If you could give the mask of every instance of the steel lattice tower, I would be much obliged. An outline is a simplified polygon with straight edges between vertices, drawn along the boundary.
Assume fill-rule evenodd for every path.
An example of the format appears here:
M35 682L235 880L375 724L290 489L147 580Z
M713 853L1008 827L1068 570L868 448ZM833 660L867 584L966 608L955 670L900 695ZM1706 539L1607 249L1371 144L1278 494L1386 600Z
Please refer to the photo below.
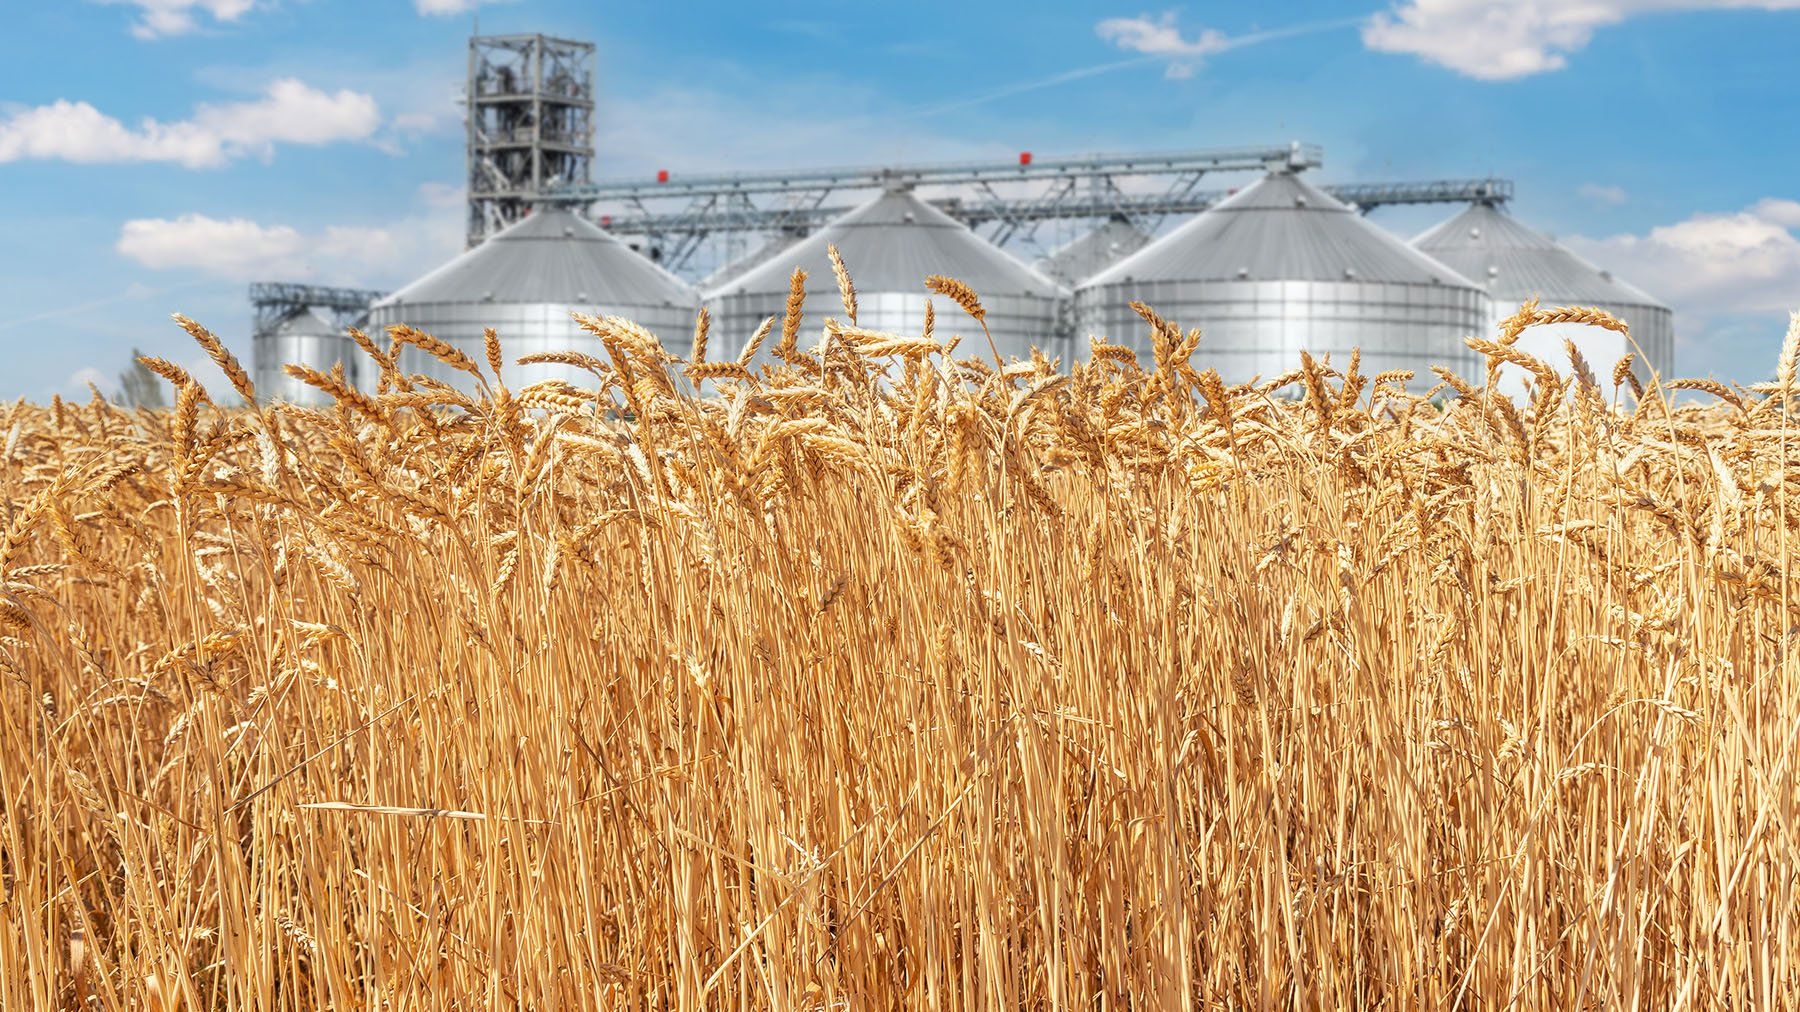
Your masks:
M588 184L594 155L594 109L595 45L537 34L531 35L481 36L471 37L466 92L467 157L469 211L467 241L470 247L527 214L534 200L546 190Z

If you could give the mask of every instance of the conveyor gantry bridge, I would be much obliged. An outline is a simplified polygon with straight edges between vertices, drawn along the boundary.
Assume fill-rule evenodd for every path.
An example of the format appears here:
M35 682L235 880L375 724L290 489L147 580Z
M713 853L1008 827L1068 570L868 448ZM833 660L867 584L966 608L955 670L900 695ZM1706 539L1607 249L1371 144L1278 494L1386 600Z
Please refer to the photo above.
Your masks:
M249 296L253 309L253 332L263 333L296 311L308 308L327 310L339 326L348 325L367 312L370 305L386 293L380 291L282 282L252 282L249 287Z
M1177 194L1132 195L1111 193L1056 198L941 198L928 201L973 228L1000 226L996 241L1003 242L1023 227L1049 220L1091 218L1120 218L1140 225L1148 233L1165 215L1201 213L1229 195L1231 191L1194 191ZM698 221L690 211L604 216L599 222L614 234L649 238L684 237L699 229L711 232L808 232L849 211L849 206L812 206L731 207L709 211ZM1513 183L1505 179L1479 179L1325 185L1322 190L1365 213L1379 206L1407 204L1503 202L1512 198Z
M1165 215L1196 210L1198 181L1209 172L1313 169L1323 163L1319 146L1297 142L1277 145L1134 154L1100 154L1038 159L1024 152L1014 161L976 162L752 172L690 178L658 173L656 180L617 180L562 186L539 195L538 202L582 205L601 224L617 234L643 237L669 268L682 272L707 240L716 236L806 230L848 210L829 200L836 192L903 187L961 187L963 193L940 204L999 244L1030 233L1040 221L1124 215L1153 230ZM1130 193L1120 182L1145 178L1167 179L1159 193ZM1033 195L1002 194L996 185L1037 184ZM651 203L685 199L679 208L652 210Z

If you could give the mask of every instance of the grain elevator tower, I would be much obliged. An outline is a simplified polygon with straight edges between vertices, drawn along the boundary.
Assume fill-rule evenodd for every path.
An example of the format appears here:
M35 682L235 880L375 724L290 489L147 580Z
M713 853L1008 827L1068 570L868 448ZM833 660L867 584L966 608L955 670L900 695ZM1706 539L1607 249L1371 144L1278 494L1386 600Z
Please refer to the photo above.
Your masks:
M595 44L532 34L471 37L466 92L467 164L469 211L466 243L471 247L528 214L534 200L547 190L590 182L595 147L593 134L595 59Z

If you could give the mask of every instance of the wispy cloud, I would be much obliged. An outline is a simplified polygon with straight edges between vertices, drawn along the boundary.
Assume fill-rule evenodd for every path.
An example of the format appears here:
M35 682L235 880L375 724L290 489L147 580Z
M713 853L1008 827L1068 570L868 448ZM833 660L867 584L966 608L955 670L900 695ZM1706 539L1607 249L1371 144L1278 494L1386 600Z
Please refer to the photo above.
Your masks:
M980 92L958 99L903 110L883 118L894 120L900 120L926 117L986 104L1012 96L1045 89L1127 68L1147 65L1161 60L1162 56L1145 56L1078 68L1046 77L1018 83Z
M123 291L107 297L41 311L22 317L0 321L0 333L33 324L58 319L81 316L102 309L193 289L199 287L199 283L170 287L154 287L138 282L131 282Z
M327 93L290 77L269 84L262 98L251 101L199 106L189 119L165 123L147 117L131 128L86 102L61 99L47 105L14 110L0 119L0 163L24 160L57 160L88 163L169 162L192 168L213 168L248 154L268 158L278 144L314 145L369 138L382 123L378 106L371 96L348 90Z
M1099 37L1124 50L1146 54L1142 62L1166 61L1165 78L1176 79L1191 77L1205 58L1219 53L1272 41L1351 27L1361 23L1361 19L1339 19L1311 22L1291 27L1232 36L1211 28L1202 28L1191 38L1183 34L1175 11L1167 11L1154 18L1147 14L1129 18L1108 18L1096 23L1095 30Z
M1623 188L1615 184L1599 184L1590 182L1581 185L1577 190L1580 195L1597 204L1608 206L1619 206L1628 202L1629 196Z
M414 0L414 9L422 16L452 16L471 12L486 4L515 2L515 0Z
M1168 62L1164 77L1176 79L1192 76L1199 55L1217 53L1285 38L1350 27L1361 22L1354 19L1316 22L1294 27L1229 37L1204 29L1194 41L1183 38L1171 12L1153 20L1149 17L1105 19L1096 25L1096 33L1123 49L1145 55L1080 67L1039 78L995 88L957 99L903 110L886 118L903 119L926 117L983 105L1009 97L1052 88L1117 71Z
M201 13L219 23L236 22L257 5L254 0L99 0L103 3L128 5L138 9L140 18L131 25L131 33L142 40L189 33L201 28Z
M1177 78L1191 76L1199 59L1228 49L1229 41L1223 32L1207 28L1191 39L1182 36L1175 12L1169 11L1154 19L1146 15L1130 18L1111 18L1100 21L1095 29L1099 37L1123 49L1169 60L1165 72L1166 77Z
M841 40L841 32L834 23L813 19L781 19L770 22L767 26L770 30L792 35L797 35L823 42L831 42Z
M1800 10L1800 0L1480 0L1411 0L1369 18L1361 36L1369 49L1412 54L1466 76L1486 80L1506 80L1565 68L1568 56L1585 48L1598 30L1644 14L1727 9Z

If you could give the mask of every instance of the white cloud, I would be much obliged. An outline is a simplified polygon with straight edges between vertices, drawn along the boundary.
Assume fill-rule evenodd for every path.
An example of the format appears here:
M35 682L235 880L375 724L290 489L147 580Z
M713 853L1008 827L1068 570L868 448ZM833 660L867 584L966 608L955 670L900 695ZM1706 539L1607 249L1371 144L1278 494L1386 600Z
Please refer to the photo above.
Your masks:
M139 9L141 18L132 25L132 34L141 39L149 39L192 32L200 26L195 12L202 12L219 22L235 22L255 6L255 0L100 0L110 4L128 4Z
M309 232L284 224L267 225L244 218L217 219L192 213L173 219L139 219L125 222L115 245L116 251L139 264L159 270L184 269L231 281L288 280L376 287L406 281L461 251L461 215L440 210L433 213L374 225L327 225Z
M1667 12L1724 9L1790 10L1800 8L1800 0L1410 0L1391 10L1371 16L1363 28L1363 41L1369 49L1412 54L1470 77L1486 80L1504 80L1561 69L1566 65L1568 55L1586 48L1596 31L1640 15Z
M1230 39L1215 29L1203 29L1197 37L1191 40L1182 36L1175 12L1169 11L1154 19L1146 14L1133 18L1109 18L1096 23L1096 33L1119 48L1152 56L1170 57L1165 73L1168 78L1184 78L1193 75L1198 60L1231 47Z
M432 132L454 115L450 112L430 112L421 110L399 114L394 117L390 125L397 132L407 134L418 134Z
M119 253L152 268L188 267L222 277L244 280L269 273L275 266L288 264L302 253L302 239L297 230L287 226L267 227L246 219L218 220L190 213L177 219L141 219L125 222L115 248Z
M1705 319L1748 313L1784 312L1800 307L1800 202L1769 198L1737 213L1702 213L1673 224L1654 227L1644 234L1622 234L1601 238L1566 236L1564 243L1587 258L1672 305L1679 314Z
M513 0L414 0L415 9L422 16L450 16L470 12L485 4L504 2L513 2Z
M1176 79L1192 76L1203 58L1223 52L1273 41L1360 25L1361 18L1314 21L1289 27L1230 36L1214 29L1203 29L1192 40L1182 34L1175 11L1166 11L1157 18L1144 13L1136 17L1103 19L1095 25L1097 35L1121 49L1142 54L1146 60L1166 58L1165 78ZM1068 79L1114 69L1123 65L1104 65L1060 76Z
M62 99L47 105L13 111L0 120L0 163L29 159L83 162L173 162L192 168L216 167L245 154L268 158L278 143L315 145L368 138L381 124L378 106L370 96L348 90L326 93L293 78L283 78L268 85L262 98L244 102L200 105L190 119L165 123L146 117L133 129L87 103Z
M1762 219L1790 229L1800 228L1800 201L1781 198L1764 198L1750 208L1750 213Z
M1578 193L1582 196L1598 204L1609 206L1619 206L1628 202L1629 196L1623 188L1615 184L1604 185L1593 183L1587 183L1579 186Z
M435 208L464 207L467 197L466 188L461 185L432 181L428 181L418 185L417 192L420 201L427 207Z
M90 383L100 389L103 395L109 396L117 385L115 378L108 376L95 367L89 366L77 369L66 378L64 385L66 389L86 391Z

